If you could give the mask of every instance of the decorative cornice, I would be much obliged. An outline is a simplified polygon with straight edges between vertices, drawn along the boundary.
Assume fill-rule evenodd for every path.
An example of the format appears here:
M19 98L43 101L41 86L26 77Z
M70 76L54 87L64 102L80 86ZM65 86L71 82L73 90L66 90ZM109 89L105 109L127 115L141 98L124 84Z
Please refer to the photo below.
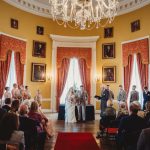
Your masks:
M27 39L22 38L11 35L3 32L0 32L0 36L1 34L4 35L5 35L13 38L27 42Z
M51 15L50 6L48 2L48 0L44 3L43 1L43 3L39 1L27 0L2 0L10 4L11 5L12 5L23 10L31 13L34 14L45 17L50 18L51 18ZM119 0L120 2L119 1L118 11L118 15L122 15L123 14L128 13L135 10L140 8L146 5L150 4L150 0Z
M99 36L79 36L81 37L73 36L66 36L56 35L50 34L50 38L52 38L52 40L59 42L64 42L79 43L83 43L96 42L98 40Z
M119 4L118 11L118 15L120 15L128 13L143 7L149 4L150 4L150 0L120 0L121 2Z

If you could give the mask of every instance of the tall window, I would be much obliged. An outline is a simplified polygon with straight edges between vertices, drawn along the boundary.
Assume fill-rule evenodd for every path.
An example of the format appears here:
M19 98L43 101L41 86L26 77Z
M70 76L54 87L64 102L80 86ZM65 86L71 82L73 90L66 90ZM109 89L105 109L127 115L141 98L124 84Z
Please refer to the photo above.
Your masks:
M140 79L138 67L137 62L137 56L138 55L134 54L133 67L131 78L131 82L129 90L128 101L130 97L130 93L132 90L132 86L135 85L136 85L136 89L139 93L139 103L140 101L142 107L143 103L143 96L142 92L143 94L142 89Z
M14 56L14 52L12 52L12 54L11 59L9 72L8 77L6 84L6 86L10 87L10 90L12 90L13 86L14 85L12 84L17 82L16 77L15 64Z
M62 95L60 99L60 104L64 104L65 103L65 99L68 91L70 87L75 86L73 87L79 88L82 83L81 80L79 69L78 60L76 58L73 58L70 60L70 64L67 78L66 82Z

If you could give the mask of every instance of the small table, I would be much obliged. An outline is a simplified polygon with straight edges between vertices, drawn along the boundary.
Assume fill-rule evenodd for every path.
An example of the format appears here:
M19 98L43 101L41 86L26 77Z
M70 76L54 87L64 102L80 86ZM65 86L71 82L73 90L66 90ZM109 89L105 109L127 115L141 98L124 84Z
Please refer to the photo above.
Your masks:
M95 120L95 114L94 105L89 105L91 104L87 105L86 106L86 121L91 121ZM59 105L58 120L65 120L65 106L66 105L63 104ZM77 110L77 105L75 108L75 113L77 119L77 113L78 115Z

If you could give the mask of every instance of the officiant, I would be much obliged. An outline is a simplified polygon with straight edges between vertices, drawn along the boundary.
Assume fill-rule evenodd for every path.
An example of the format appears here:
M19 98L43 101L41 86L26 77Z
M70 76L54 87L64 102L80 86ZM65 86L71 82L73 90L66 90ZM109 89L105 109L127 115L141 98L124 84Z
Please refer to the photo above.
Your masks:
M101 92L100 96L95 96L95 98L98 98L96 99L101 100L101 107L100 105L101 111L100 116L102 117L104 114L105 110L107 106L107 102L109 98L109 92L104 84L101 88Z

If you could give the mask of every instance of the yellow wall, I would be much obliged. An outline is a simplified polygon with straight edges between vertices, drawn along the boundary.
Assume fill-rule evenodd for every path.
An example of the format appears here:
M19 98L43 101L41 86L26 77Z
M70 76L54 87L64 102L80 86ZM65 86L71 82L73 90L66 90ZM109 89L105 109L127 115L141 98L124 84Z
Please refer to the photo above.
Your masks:
M116 79L117 79L116 83L110 84L111 89L115 92L115 98L118 90L118 85L122 83L122 63L121 46L121 42L128 40L135 39L141 37L146 36L150 34L150 21L149 17L150 11L150 5L144 7L140 9L130 13L116 17L114 21L110 26L114 27L114 38L103 38L103 28L95 29L90 31L86 31L74 30L57 25L56 23L47 18L45 18L28 13L14 7L0 0L0 32L2 32L19 37L23 38L27 40L27 51L26 74L26 85L30 86L31 94L34 96L37 88L41 88L40 89L44 98L50 98L51 93L50 92L50 81L45 82L43 83L31 82L31 62L42 63L47 63L47 73L51 72L51 68L52 46L52 41L49 37L49 34L67 35L74 36L82 36L99 35L100 37L97 43L97 71L101 77L102 71L102 66L115 65L116 67ZM32 52L33 40L45 41L47 44L46 54L46 58L38 58L32 56ZM105 59L107 60L102 59L102 43L108 43L111 42L115 42L116 50L116 59ZM141 23L141 30L137 31L138 32L131 33L130 24L132 21L140 19ZM10 18L18 19L19 23L19 28L18 30L10 28ZM44 27L44 35L36 35L36 28L37 24ZM101 80L97 84L97 95L100 89ZM46 109L50 107L46 101L43 105ZM99 105L97 104L97 110Z

